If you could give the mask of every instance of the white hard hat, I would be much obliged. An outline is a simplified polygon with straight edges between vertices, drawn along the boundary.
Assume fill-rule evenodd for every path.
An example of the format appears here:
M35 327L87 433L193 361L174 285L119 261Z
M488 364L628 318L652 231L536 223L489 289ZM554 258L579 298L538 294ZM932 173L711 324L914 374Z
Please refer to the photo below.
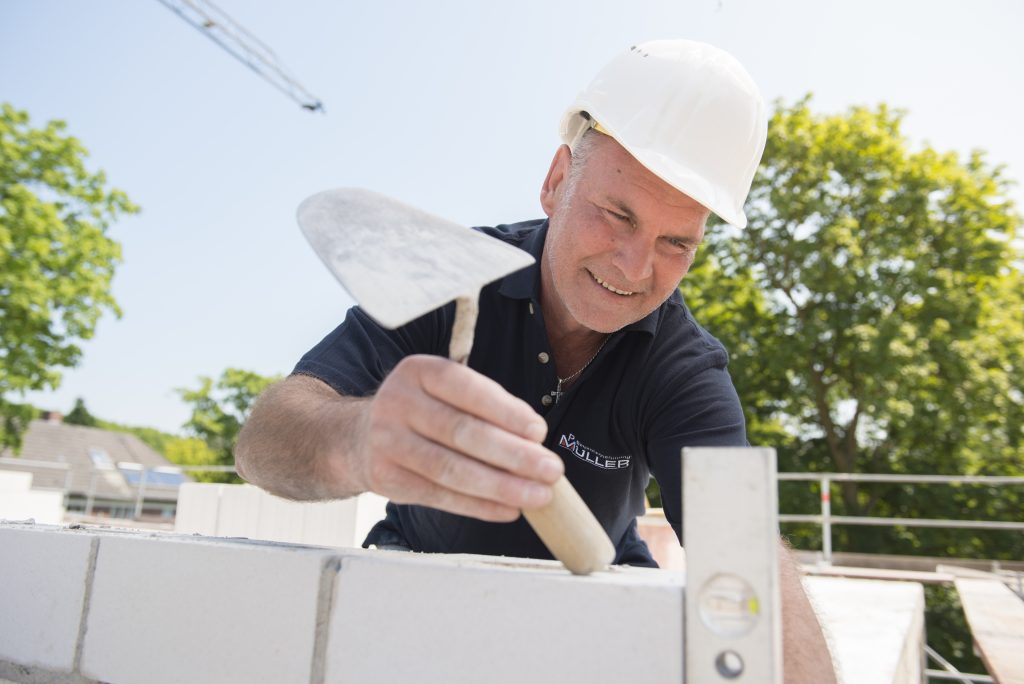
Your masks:
M572 147L594 124L617 141L652 173L704 206L730 224L743 229L747 222L743 206L766 143L767 125L765 104L754 81L734 57L710 44L683 40L658 40L637 45L612 60L578 96L561 121L561 138Z

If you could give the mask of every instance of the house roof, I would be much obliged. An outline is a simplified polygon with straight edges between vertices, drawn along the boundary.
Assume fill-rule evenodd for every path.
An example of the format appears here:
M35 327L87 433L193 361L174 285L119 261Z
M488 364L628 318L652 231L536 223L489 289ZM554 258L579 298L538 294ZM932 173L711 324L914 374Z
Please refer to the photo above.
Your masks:
M33 420L24 437L22 451L17 457L9 450L4 450L0 455L16 460L68 464L67 470L9 462L0 463L2 469L32 472L34 489L64 489L67 483L69 493L86 495L92 484L96 498L135 499L140 472L118 464L138 464L146 468L172 468L173 464L137 437L131 434L51 421ZM147 473L145 498L151 500L177 500L177 485L166 475Z

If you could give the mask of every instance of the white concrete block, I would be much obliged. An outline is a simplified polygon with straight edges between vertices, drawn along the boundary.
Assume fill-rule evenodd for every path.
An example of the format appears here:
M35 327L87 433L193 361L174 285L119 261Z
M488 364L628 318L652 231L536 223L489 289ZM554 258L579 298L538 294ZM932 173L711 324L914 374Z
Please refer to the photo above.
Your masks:
M356 497L357 506L356 519L353 532L353 546L360 547L371 529L375 524L385 518L387 498L371 492L367 492Z
M0 470L0 494L30 491L34 475L30 472Z
M833 658L843 681L852 684L917 684L921 681L924 638L924 589L919 583L822 577L804 578L804 584L829 640Z
M150 683L309 682L315 639L318 598L322 569L334 556L325 551L272 544L200 541L189 538L126 536L104 536L100 542L81 662L81 674L101 681Z
M261 502L264 495L263 491L255 487L247 485L223 485L220 490L220 498L217 521L216 536L227 537L241 537L256 538L255 533L259 527Z
M355 499L292 505L303 507L304 513L300 542L307 544L347 547L355 546L354 537L357 503Z
M0 659L59 672L68 672L72 669L87 586L91 546L95 538L87 534L40 529L33 526L1 527L0 532L0 640Z
M209 536L234 537L340 547L359 547L373 525L385 516L386 498L368 493L350 499L326 502L296 502L277 497L253 486L189 483L180 487L174 532L186 534L196 533Z
M345 556L336 582L325 662L325 682L514 683L633 682L678 684L682 679L682 575L665 571L621 568L584 577L573 576L554 562L484 560L479 557L433 556L381 551L373 555Z
M216 535L220 504L221 491L226 485L211 483L185 483L179 487L175 520L175 532L186 534L198 533L204 535Z
M259 503L259 521L253 533L248 536L258 539L287 542L295 542L304 543L303 534L305 523L306 511L311 504L294 502L261 492Z
M64 496L62 492L56 491L31 491L9 492L0 494L0 520L31 520L39 524L59 525L63 522L64 512Z

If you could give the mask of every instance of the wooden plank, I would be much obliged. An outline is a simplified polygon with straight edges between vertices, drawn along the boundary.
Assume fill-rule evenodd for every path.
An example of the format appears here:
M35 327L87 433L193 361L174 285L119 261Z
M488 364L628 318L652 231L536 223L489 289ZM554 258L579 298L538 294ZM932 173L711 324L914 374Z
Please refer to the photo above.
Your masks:
M972 579L955 579L955 583L978 652L988 671L999 684L1024 684L1024 619L1024 602L1002 583L994 580Z
M828 639L839 680L848 684L922 684L925 600L923 587L918 583L825 577L807 577L802 581Z
M988 572L975 569L952 565L943 565L941 564L936 567L936 572L941 573L947 573L955 577L992 580L1001 582L1006 585L1012 590L1021 585L1021 580L1024 579L1024 575L1018 572L1008 572L1004 571L996 572ZM1018 588L1015 592L1019 597L1023 594Z
M953 582L955 576L949 573L886 569L836 566L821 566L805 564L801 566L805 574L817 576L829 576L862 579L908 581L932 584L948 584Z

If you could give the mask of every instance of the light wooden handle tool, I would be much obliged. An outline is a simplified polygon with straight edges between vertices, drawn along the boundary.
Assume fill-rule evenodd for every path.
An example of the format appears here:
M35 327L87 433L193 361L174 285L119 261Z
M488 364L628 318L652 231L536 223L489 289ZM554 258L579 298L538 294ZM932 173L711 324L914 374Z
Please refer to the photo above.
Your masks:
M614 559L615 549L605 530L564 475L554 485L552 498L548 505L538 509L524 510L523 514L536 533L555 557L560 561L574 574L583 575L606 568Z
M614 560L615 551L614 546L601 525L564 475L554 484L552 499L546 506L522 512L525 518L554 557L560 561L574 574L585 575L604 568ZM449 351L450 358L464 364L467 362L472 345L477 313L477 296L456 298L456 311Z

